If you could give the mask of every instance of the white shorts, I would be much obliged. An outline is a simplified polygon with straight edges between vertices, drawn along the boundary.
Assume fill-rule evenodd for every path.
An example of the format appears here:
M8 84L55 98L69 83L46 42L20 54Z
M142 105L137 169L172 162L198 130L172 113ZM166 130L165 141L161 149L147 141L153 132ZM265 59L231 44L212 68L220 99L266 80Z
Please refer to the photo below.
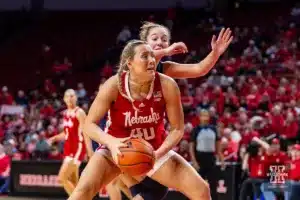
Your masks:
M171 150L162 157L155 162L153 167L146 175L150 177L154 175L155 172L163 166L163 164L167 162L173 155L178 154L175 151ZM99 153L114 163L115 163L112 158L111 153L108 149L104 148L100 148L95 152Z
M68 156L66 156L63 161L63 162L70 163L68 162L73 162L75 165L80 166L81 165L81 161L78 160L72 157Z
M147 174L147 176L151 177L152 176L154 175L156 171L162 167L164 163L165 164L173 155L178 154L175 151L171 150L169 152L164 155L164 156L157 160L156 161L153 167Z

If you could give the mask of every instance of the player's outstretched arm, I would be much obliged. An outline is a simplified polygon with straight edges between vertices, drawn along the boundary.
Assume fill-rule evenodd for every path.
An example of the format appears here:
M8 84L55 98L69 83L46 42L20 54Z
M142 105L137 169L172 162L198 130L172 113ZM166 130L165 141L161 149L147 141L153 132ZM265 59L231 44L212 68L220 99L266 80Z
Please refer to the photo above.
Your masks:
M225 29L224 27L216 38L215 34L212 38L211 44L212 50L203 60L198 63L194 64L182 64L168 61L163 63L164 71L165 74L171 77L176 78L194 78L206 75L214 66L218 60L221 55L225 52L231 42L232 42L233 38L231 35L231 31L229 28Z
M171 78L167 76L161 74L160 76L162 86L162 90L163 94L166 104L166 112L170 125L171 129L170 132L167 137L164 141L160 148L156 150L156 157L157 159L163 156L164 155L179 143L179 142L182 138L184 133L184 117L183 110L181 102L180 93L177 83Z
M65 133L63 130L62 132L54 136L53 136L47 140L47 143L50 145L52 145L54 142L61 141L65 140L65 136L66 138Z

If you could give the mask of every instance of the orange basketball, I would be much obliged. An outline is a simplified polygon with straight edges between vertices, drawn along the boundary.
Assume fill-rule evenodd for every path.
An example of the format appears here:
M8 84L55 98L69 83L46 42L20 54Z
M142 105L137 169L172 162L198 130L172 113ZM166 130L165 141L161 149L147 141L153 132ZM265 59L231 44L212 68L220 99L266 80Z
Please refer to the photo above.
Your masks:
M118 165L121 170L122 171L132 176L142 175L145 174L153 168L154 162L154 151L153 147L149 143L142 139L129 139L126 143L128 146L125 148L121 148L120 151L122 152L123 156L119 156L119 165Z

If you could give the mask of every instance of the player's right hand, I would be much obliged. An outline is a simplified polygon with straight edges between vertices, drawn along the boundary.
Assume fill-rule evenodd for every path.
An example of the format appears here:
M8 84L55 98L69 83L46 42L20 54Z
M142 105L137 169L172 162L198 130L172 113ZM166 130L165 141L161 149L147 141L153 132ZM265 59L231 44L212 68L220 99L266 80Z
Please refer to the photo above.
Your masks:
M166 49L167 51L167 55L170 56L177 54L186 53L188 52L187 46L182 42L177 42L175 43L174 43Z
M122 156L122 154L120 150L120 148L125 147L127 147L127 144L125 142L131 138L129 137L125 138L115 138L111 140L107 146L110 151L111 151L112 157L115 163L118 164L118 156Z
M46 141L49 146L52 146L53 142L54 141L50 138Z

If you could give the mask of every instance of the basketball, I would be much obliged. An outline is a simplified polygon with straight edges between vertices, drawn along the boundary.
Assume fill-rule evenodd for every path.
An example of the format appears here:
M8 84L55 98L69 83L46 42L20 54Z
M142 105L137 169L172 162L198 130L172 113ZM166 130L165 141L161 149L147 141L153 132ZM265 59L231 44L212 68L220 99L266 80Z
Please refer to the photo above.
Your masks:
M130 140L126 141L127 147L125 148L120 148L120 150L123 155L119 156L118 160L119 164L118 165L122 172L124 172L132 176L142 175L147 173L148 172L153 168L154 162L154 150L152 146L149 143L142 139L128 139Z

